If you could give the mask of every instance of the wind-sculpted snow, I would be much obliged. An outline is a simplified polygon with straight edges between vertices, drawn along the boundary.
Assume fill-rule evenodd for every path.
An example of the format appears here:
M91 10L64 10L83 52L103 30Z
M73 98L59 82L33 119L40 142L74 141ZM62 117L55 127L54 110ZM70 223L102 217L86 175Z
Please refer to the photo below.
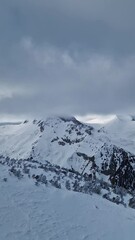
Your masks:
M98 240L96 239L105 240L133 240L135 235L135 213L132 209L121 206L115 205L112 203L103 199L97 195L89 195L62 190L58 190L55 188L44 185L35 186L33 179L24 177L20 180L8 174L6 166L2 165L0 169L0 240L41 240L45 239L50 240Z

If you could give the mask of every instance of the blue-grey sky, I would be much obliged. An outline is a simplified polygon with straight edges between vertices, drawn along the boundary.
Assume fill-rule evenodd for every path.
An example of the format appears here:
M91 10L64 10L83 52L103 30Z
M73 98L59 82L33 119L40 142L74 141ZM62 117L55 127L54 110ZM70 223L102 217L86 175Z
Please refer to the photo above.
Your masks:
M131 113L135 111L135 96L134 92L135 86L135 11L135 0L41 0L0 0L0 115L10 115L20 116L24 115L41 116L53 114L62 114L83 115L92 113L97 114Z

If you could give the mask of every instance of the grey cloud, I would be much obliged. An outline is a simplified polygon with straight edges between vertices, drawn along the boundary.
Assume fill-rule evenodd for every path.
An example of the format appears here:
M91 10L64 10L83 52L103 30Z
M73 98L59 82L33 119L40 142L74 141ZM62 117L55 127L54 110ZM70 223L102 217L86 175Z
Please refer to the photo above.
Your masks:
M0 103L0 108L1 112L7 111L13 114L18 113L32 114L33 115L63 113L72 114L85 114L90 112L95 113L108 113L133 110L134 108L134 76L135 78L134 70L135 58L132 57L125 60L117 61L111 57L98 55L91 55L89 58L81 60L71 56L67 51L62 51L56 48L49 46L41 48L28 40L28 45L25 49L25 44L20 46L23 50L25 52L23 62L26 62L26 66L22 70L22 77L17 71L15 78L11 79L9 75L8 84L12 83L17 85L19 80L20 85L29 90L30 94L32 90L33 94L29 95L26 95L24 90L22 95L16 95L11 99L4 99ZM22 42L27 42L26 40Z
M87 51L95 51L106 52L117 55L127 54L135 51L134 43L135 39L134 23L135 21L134 9L135 5L134 1L130 0L115 0L111 1L105 0L93 0L89 1L73 0L56 0L37 0L26 0L20 1L16 0L8 1L1 0L0 20L0 27L2 35L1 38L3 45L6 40L7 46L7 51L9 51L9 46L16 44L18 40L25 36L29 35L38 43L42 44L46 42L61 48L71 48L71 51L74 47Z
M134 111L134 107L135 97L134 98L135 78L134 68L135 62L135 33L134 28L135 16L134 14L135 2L131 0L109 0L90 0L92 1L70 0L50 0L25 0L21 1L15 0L1 0L0 15L0 30L1 34L0 41L0 112L3 114L8 113L13 114L50 115L48 114L62 113L82 115L90 112L95 113L102 113L129 112Z

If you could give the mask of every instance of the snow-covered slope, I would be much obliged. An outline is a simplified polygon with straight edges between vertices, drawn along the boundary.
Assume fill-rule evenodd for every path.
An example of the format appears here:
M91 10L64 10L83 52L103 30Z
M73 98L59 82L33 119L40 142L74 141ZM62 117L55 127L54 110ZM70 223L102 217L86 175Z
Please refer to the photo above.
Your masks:
M115 205L112 203L103 199L97 195L88 195L62 190L58 190L54 188L49 188L44 185L35 186L32 179L24 178L21 181L14 177L8 174L6 166L1 166L0 169L0 240L44 240L42 239L50 240L115 240L133 240L135 235L135 214L134 210ZM7 178L7 182L2 180Z
M130 140L134 138L134 121L117 118L111 122L103 126L96 128L88 124L84 124L78 121L73 117L52 117L45 120L36 121L38 120L28 121L18 124L0 124L0 163L3 165L7 165L10 172L17 176L22 175L29 172L29 175L34 177L42 182L46 181L60 188L61 185L65 186L73 190L87 193L90 192L90 187L86 187L85 185L89 180L89 184L93 190L93 182L100 181L100 185L104 188L110 192L110 184L112 188L118 186L127 189L129 194L131 194L135 187L135 157L133 151L129 152L128 143L131 147ZM113 198L108 195L105 197L112 200ZM124 204L122 196L120 202ZM67 175L69 179L65 179ZM73 177L75 181L71 181ZM44 177L44 172L47 174ZM45 180L42 179L43 175ZM20 172L18 174L18 168ZM105 182L107 185L105 188ZM126 144L124 145L124 140Z
M133 116L124 116L126 117L120 116L116 116L114 120L110 121L109 123L105 125L103 129L106 133L106 134L111 140L114 144L125 149L125 150L130 152L134 154L135 154L135 118L134 120Z
M8 125L0 126L0 154L6 157L7 156L11 158L19 159L23 159L28 158L31 156L36 160L37 159L43 162L46 160L50 162L61 166L70 168L72 166L76 170L81 171L85 166L84 161L78 157L75 161L71 161L76 155L77 152L82 152L86 154L91 157L99 152L104 143L95 133L94 138L92 134L94 130L91 126L82 124L73 118L69 119L59 118L50 118L45 121L41 121L27 122L17 125Z
M18 159L23 158L28 158L30 155L32 148L33 144L38 140L41 134L40 130L37 126L32 123L26 122L27 123L13 124L5 124L0 125L0 154L4 156L9 156L10 158L14 158Z
M45 120L40 120L26 121L22 123L8 123L0 124L0 240L33 240L37 239L58 240L114 240L130 240L134 239L135 231L134 227L135 223L135 211L130 208L135 208L135 197L134 193L135 185L135 153L134 148L135 134L133 118L117 118L103 126L84 124L71 117L52 117Z
M49 118L45 121L35 121L27 122L17 125L8 125L0 126L0 154L12 158L19 159L23 159L32 156L36 159L37 158L44 162L46 160L58 165L66 167L71 167L71 159L75 154L77 152L81 152L86 154L90 157L95 155L99 155L101 148L106 142L109 147L111 144L111 140L108 136L95 130L89 125L83 124L78 121L74 118ZM76 164L76 161L72 163L72 164ZM80 164L82 162L80 159ZM80 165L78 169L80 169Z
M16 159L27 158L35 151L35 156L39 156L43 160L53 161L63 165L67 164L67 159L71 157L75 152L82 152L90 156L96 155L104 144L110 145L114 145L134 154L135 154L135 123L134 118L129 116L125 117L117 117L105 125L99 125L99 127L92 125L83 124L78 121L74 118L68 118L54 117L43 120L25 121L24 123L16 124L0 124L0 154L5 156L9 156Z

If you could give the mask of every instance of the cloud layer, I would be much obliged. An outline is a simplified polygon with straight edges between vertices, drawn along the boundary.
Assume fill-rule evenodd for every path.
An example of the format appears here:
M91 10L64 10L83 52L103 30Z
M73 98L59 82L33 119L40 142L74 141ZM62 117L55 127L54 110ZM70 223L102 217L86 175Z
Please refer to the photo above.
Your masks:
M135 85L135 73L134 69L135 63L135 35L134 26L135 16L133 10L135 6L135 2L131 0L127 1L121 0L114 1L100 0L83 1L79 0L59 0L55 1L43 0L6 1L2 0L0 11L0 28L1 32L0 45L0 110L1 114L23 115L41 116L53 114L64 114L83 115L91 113L107 114L122 113L130 113L135 111L134 108L135 97L134 93Z

